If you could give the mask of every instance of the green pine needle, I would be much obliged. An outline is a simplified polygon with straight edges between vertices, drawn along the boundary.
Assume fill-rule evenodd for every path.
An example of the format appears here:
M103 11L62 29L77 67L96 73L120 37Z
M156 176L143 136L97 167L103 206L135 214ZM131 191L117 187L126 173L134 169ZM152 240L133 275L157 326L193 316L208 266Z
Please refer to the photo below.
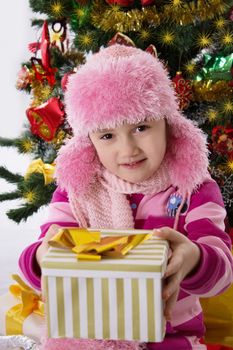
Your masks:
M2 178L6 180L8 182L14 184L18 184L23 181L24 177L19 174L15 174L6 169L6 167L2 166L0 166L0 178Z
M16 199L21 198L21 196L20 192L16 191L12 192L8 192L0 194L0 202L6 201L8 200L12 200Z

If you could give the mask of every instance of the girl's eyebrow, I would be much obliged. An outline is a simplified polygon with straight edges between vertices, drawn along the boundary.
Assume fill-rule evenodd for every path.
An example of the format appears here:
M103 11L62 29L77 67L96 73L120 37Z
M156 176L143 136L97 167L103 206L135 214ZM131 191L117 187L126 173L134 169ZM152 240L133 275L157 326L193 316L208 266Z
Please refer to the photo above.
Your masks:
M112 129L101 129L97 131L100 133L112 132L114 130Z

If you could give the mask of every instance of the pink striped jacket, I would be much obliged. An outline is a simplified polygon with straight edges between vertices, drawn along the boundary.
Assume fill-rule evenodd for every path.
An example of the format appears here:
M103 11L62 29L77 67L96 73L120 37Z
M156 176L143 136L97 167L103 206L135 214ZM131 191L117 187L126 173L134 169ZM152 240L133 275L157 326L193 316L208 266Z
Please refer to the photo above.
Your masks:
M206 346L199 343L199 339L203 337L205 330L202 311L198 297L211 297L224 291L233 282L233 261L231 253L231 241L228 234L224 232L224 220L226 215L220 191L216 183L212 180L208 180L201 185L199 190L192 194L189 202L183 208L179 219L178 230L198 245L201 251L201 261L194 274L184 279L180 287L180 291L176 305L174 309L171 321L167 323L167 330L165 340L161 343L148 343L148 349L159 350L169 350L173 349L182 350L203 350ZM175 212L180 203L181 199L172 185L167 190L154 195L133 194L128 197L135 219L135 229L151 229L166 226L173 227ZM23 251L19 260L20 269L25 277L33 287L40 289L40 269L35 258L36 250L51 224L55 223L61 226L79 226L72 213L66 193L57 188L48 209L49 213L47 222L41 226L41 234L38 241L32 244Z

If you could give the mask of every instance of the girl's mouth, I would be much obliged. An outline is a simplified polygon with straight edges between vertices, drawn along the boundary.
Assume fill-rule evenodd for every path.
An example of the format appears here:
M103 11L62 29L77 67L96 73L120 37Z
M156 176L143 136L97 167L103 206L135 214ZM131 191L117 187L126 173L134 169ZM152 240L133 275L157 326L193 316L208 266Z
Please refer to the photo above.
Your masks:
M141 166L141 164L147 159L143 159L141 160L140 160L136 162L122 164L122 166L127 168L129 169L133 169Z

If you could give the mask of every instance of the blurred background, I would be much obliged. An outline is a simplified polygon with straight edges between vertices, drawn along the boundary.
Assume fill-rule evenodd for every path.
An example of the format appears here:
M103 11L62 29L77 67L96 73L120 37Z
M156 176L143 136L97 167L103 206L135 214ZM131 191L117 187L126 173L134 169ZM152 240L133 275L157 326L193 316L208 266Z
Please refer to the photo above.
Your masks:
M22 126L25 121L25 111L30 102L30 95L23 93L15 88L15 83L17 78L17 74L20 69L21 63L27 60L29 55L28 43L37 41L37 34L30 25L30 20L33 16L29 7L28 0L16 0L12 8L12 1L4 2L0 24L1 31L0 42L1 51L0 60L1 73L0 96L1 105L0 120L0 136L12 138L17 137L22 130ZM39 232L39 226L45 215L45 211L42 209L35 215L29 218L26 223L17 224L6 216L6 212L13 207L16 207L21 202L16 200L0 203L0 220L1 224L0 235L0 295L7 290L11 280L11 274L17 272L17 263L20 253L26 245L35 240ZM0 147L0 165L5 166L11 171L19 173L23 175L31 160L29 156L25 156L18 154L15 148ZM0 192L4 192L16 188L0 178Z

